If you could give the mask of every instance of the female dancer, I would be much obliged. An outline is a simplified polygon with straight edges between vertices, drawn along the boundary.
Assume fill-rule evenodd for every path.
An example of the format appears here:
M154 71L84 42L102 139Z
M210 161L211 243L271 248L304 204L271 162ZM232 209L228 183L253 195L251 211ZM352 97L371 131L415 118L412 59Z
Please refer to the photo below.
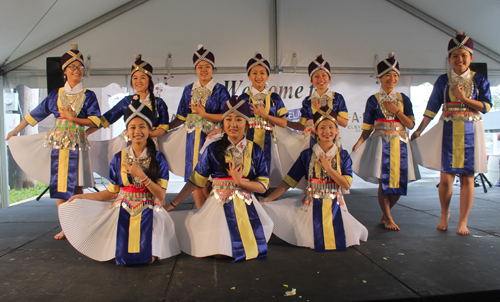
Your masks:
M275 224L274 233L283 240L293 245L308 247L319 251L345 251L349 246L358 245L360 240L366 241L368 236L368 230L348 212L343 197L342 190L348 190L352 182L351 160L347 151L341 148L338 133L337 116L332 108L324 106L317 110L313 117L314 127L318 137L318 143L302 152L292 168L277 189L261 202L271 201L279 197L291 187L295 187L304 176L308 180L304 198L299 197L275 201L264 204L264 208Z
M142 60L142 55L139 54L131 68L131 84L136 94L140 96L141 103L144 103L152 111L154 116L153 123L153 129L150 135L152 137L157 137L165 135L169 128L169 117L168 108L164 101L154 95L154 85L152 81L153 72L153 68L149 63ZM121 136L109 141L96 141L92 143L92 148L90 152L92 160L94 163L94 171L102 176L106 177L111 160L115 154L125 148L127 144L123 137ZM133 94L125 97L101 117L101 126L107 128L121 118L131 102ZM87 129L87 136L99 129L100 128L91 128ZM103 156L102 152L107 152L108 156Z
M345 101L341 94L332 91L327 87L330 84L331 76L330 66L328 62L323 59L321 54L318 54L316 60L312 61L308 68L309 77L311 82L316 88L313 94L305 98L302 103L300 123L288 122L288 127L298 130L305 131L314 130L312 119L315 112L320 108L324 106L327 106L337 113L337 121L340 126L346 127L348 123L348 113Z
M460 214L457 233L465 236L470 233L467 227L468 218L474 199L474 173L487 173L487 165L485 139L481 113L486 113L490 110L492 105L489 81L481 74L473 72L469 69L470 64L473 59L473 42L471 38L465 35L463 31L459 31L455 37L448 42L448 60L453 69L450 73L441 75L435 83L424 114L424 118L418 128L411 136L412 140L418 138L443 105L443 111L439 123L421 138L416 140L413 146L422 166L441 171L439 189L439 195L441 206L441 219L437 228L444 231L448 229L449 207L453 190L453 182L455 174L459 175L461 185L460 200Z
M116 264L138 264L149 263L156 258L164 259L180 253L175 233L173 221L163 208L168 180L168 164L163 154L157 150L150 136L153 126L154 114L145 104L141 103L139 95L135 95L124 114L124 118L127 128L127 134L131 140L131 145L115 155L109 168L109 190L93 193L75 195L69 199L67 203L61 206L59 214L62 227L69 241L78 251L97 261L107 261L115 258Z
M50 198L56 198L58 207L74 194L83 192L83 187L93 187L94 183L88 150L89 144L83 126L94 127L99 127L101 115L98 102L94 92L83 88L81 81L84 74L84 59L76 44L72 44L72 49L66 52L61 58L61 63L65 79L65 86L49 93L46 99L28 114L24 118L18 126L8 134L7 139L12 153L19 166L30 175L37 175L50 172ZM28 125L34 126L51 114L56 118L54 126L45 136L45 141L44 145L51 148L51 153L48 155L49 149L41 148L41 142L39 138L43 134L12 138ZM53 237L56 239L64 239L66 234L62 231ZM26 155L28 151L30 156L36 153L39 160L34 162L31 158ZM34 146L34 140L37 140L38 146Z
M379 93L372 95L367 101L362 128L363 132L352 149L353 171L364 180L379 184L378 195L379 204L383 214L380 222L389 230L401 230L394 221L391 214L391 209L397 202L401 195L407 195L407 182L420 178L418 167L414 164L406 128L413 129L414 125L414 119L411 100L405 95L394 91L400 77L399 64L393 53L389 53L388 58L380 62L377 66L378 78L381 82ZM375 131L371 136L372 131Z
M142 55L138 54L134 63L131 69L131 84L135 92L135 94L140 96L141 103L146 104L153 113L153 129L150 134L151 137L157 137L166 134L169 128L169 119L168 108L163 99L154 96L154 85L152 81L153 72L153 68L149 63L142 60ZM112 108L101 116L101 126L107 128L121 118L131 102L132 95L130 95L125 97Z
M203 47L203 45L199 45L197 50L193 56L193 63L199 80L186 86L180 101L176 117L170 124L170 129L174 129L180 125L185 124L185 129L187 133L179 131L170 137L170 147L166 147L167 150L176 149L175 155L185 156L185 162L176 159L176 165L172 168L174 173L179 174L178 172L182 167L185 181L188 181L199 160L199 152L205 141L206 137L211 131L220 127L219 125L222 121L222 110L225 103L230 97L226 88L213 80L212 76L215 64L215 58L213 53ZM206 198L203 188L198 188L194 190L193 195L198 209L202 205ZM179 142L184 140L181 136L185 137L186 143L185 152L179 152Z
M170 213L175 222L180 245L183 252L196 257L203 257L213 255L222 255L233 257L235 261L254 259L264 259L267 255L267 243L272 233L273 224L271 220L254 197L253 192L260 193L266 192L269 180L263 151L257 144L245 138L245 132L248 128L248 124L251 113L248 103L240 100L233 96L225 105L223 111L223 125L224 133L221 139L212 143L201 152L199 161L189 180L181 191L166 207L168 211L172 210L196 188L204 188L209 176L214 178L212 191L210 196L200 209L185 211L175 211Z
M260 53L256 53L255 57L251 58L247 64L247 73L252 85L247 93L240 95L239 100L243 100L249 102L252 113L249 125L250 127L247 134L247 138L260 146L264 152L266 160L266 164L270 180L270 190L277 187L283 178L276 142L276 135L274 129L275 125L284 128L287 126L287 120L288 112L280 96L276 93L269 91L266 87L270 72L270 64Z

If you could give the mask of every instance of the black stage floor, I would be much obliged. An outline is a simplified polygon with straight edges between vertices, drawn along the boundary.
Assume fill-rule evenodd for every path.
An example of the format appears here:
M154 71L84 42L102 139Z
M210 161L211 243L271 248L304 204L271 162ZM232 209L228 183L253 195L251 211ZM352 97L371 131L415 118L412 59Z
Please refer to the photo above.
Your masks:
M345 252L317 253L309 249L292 246L273 236L269 244L268 259L236 263L223 259L190 257L185 254L144 266L118 266L112 261L102 263L94 261L77 252L66 240L57 241L52 238L59 230L55 200L44 198L0 210L0 301L310 301L358 301L381 300L430 301L500 301L500 187L493 187L485 194L481 187L476 188L475 202L469 218L470 236L456 235L456 229L459 210L458 187L454 188L449 229L446 233L435 229L439 221L440 208L436 186L416 183L410 185L408 197L403 197L393 210L393 215L402 230L398 232L384 230L378 222L381 215L376 198L376 189L357 189L345 198L350 212L370 230L368 241ZM296 288L296 296L284 297L284 292ZM185 202L180 207L192 207L192 203Z

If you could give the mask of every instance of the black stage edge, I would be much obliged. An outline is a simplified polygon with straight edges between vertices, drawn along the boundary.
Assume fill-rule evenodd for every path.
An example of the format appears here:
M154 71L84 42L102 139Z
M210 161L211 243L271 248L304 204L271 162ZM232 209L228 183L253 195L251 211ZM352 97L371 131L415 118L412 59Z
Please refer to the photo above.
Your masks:
M65 240L56 241L52 238L59 230L55 200L45 197L38 202L32 201L0 210L0 301L300 301L500 301L500 187L493 187L485 194L480 186L476 188L476 199L469 218L470 236L456 235L459 206L459 187L455 187L451 205L451 218L448 231L444 232L435 229L439 221L440 207L435 183L416 183L410 185L408 196L401 199L393 210L393 216L401 228L399 232L387 231L378 223L381 213L376 199L377 189L353 189L346 202L350 212L369 229L370 234L367 242L343 252L317 253L307 248L294 247L273 236L269 243L268 259L233 263L228 259L196 258L183 254L148 265L136 266L118 266L112 261L101 263L81 255ZM284 292L296 287L297 295L284 298ZM180 209L193 208L192 200L179 205ZM298 195L299 191L288 191L287 196ZM167 199L173 198L174 194L167 194Z

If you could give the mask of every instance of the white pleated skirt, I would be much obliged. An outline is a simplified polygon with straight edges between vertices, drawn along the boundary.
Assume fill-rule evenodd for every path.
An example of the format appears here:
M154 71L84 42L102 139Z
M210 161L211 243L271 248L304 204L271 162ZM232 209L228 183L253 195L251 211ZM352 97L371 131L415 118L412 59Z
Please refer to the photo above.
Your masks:
M283 173L283 177L288 174L293 165L299 157L302 151L310 147L310 135L300 134L293 131L288 128L275 127L276 134L277 138L277 147L280 161ZM296 187L303 190L307 186L307 182L304 177ZM282 180L281 178L280 184Z
M167 160L170 172L180 177L184 177L185 171L186 149L186 143L187 133L186 129L184 125L170 131L165 135L158 138L158 147L160 151L164 154Z
M288 243L296 246L307 247L314 249L313 209L311 204L306 211L302 210L303 203L301 201L303 196L298 196L293 198L289 198L263 203L263 207L274 222L274 228L273 233L278 237ZM344 204L341 208L341 212L346 240L346 247L360 244L360 241L367 241L368 235L368 230L348 212L347 208Z
M438 171L441 171L442 149L442 145L444 121L440 120L436 125L423 135L411 142L412 150L413 148L416 163L427 168ZM484 126L482 121L476 121L474 124L474 173L487 173L487 162L485 138Z
M358 149L350 154L352 162L352 168L353 172L365 181L376 184L379 184L379 179L381 179L382 172L383 140L382 136L375 137L373 140L371 135L358 148ZM408 171L408 182L417 180L421 178L417 163L414 159L414 152L412 152L412 147L410 143L407 143Z
M271 188L275 188L279 186L279 185L282 181L284 177L283 173L287 173L283 170L277 144L272 140L271 143L271 165L269 173L269 187ZM278 128L280 127L275 127Z
M175 224L176 232L181 250L186 254L197 257L204 257L214 255L225 255L233 258L232 244L228 226L226 219L223 205L219 204L212 194L206 201L200 209L169 212ZM253 201L264 231L266 242L269 241L273 231L273 221L252 194Z
M19 166L24 172L38 181L48 185L50 184L51 170L51 156L52 148L44 147L46 132L30 135L17 136L10 138L8 142L9 148L14 159ZM79 150L77 179L76 186L80 186L85 188L90 187L94 187L94 180L92 170L91 157L89 151L85 151Z
M61 226L68 240L73 247L81 253L90 258L97 261L108 261L115 258L117 229L120 207L114 207L112 202L105 202L81 199L77 199L71 202L66 202L60 205L58 210ZM153 219L152 254L160 259L164 259L179 254L180 250L175 232L174 222L168 213L163 208L159 211L154 211Z

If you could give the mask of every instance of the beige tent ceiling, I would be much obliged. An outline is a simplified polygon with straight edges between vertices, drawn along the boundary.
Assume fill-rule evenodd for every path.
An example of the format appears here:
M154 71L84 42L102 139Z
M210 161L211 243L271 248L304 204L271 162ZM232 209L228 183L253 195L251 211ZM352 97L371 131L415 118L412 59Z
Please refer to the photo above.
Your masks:
M297 72L305 72L307 66L317 53L323 53L337 72L366 73L373 69L375 54L384 59L388 51L394 51L404 71L413 74L439 74L446 68L446 48L448 40L456 30L463 30L475 40L475 62L487 62L490 75L500 77L500 42L497 31L500 26L500 0L468 0L361 0L343 1L321 0L255 0L249 1L227 0L186 0L182 1L166 0L87 0L83 1L71 0L1 0L0 19L1 32L0 63L2 74L8 77L44 77L45 57L59 56L67 50L72 42L78 43L83 53L92 58L92 74L112 76L126 75L136 53L140 53L160 72L166 73L168 53L172 55L171 65L174 73L192 72L191 57L199 43L203 43L216 54L216 64L221 72L242 72L247 60L258 50L280 71L292 73L294 64Z

